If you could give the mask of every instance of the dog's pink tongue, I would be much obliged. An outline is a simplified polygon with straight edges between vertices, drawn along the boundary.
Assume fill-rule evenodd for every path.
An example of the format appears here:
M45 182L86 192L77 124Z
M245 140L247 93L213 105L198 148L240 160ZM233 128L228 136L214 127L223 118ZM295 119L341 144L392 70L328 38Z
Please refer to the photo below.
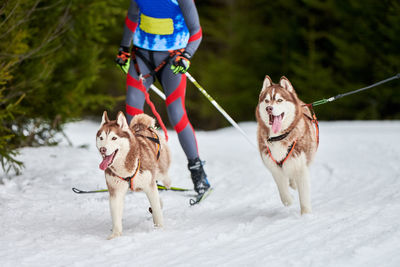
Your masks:
M274 119L272 125L272 130L275 134L279 132L281 129L282 120L282 116L274 116Z
M110 155L105 157L101 163L100 162L99 168L104 171L106 168L107 170L108 165L111 163L113 155L112 154Z

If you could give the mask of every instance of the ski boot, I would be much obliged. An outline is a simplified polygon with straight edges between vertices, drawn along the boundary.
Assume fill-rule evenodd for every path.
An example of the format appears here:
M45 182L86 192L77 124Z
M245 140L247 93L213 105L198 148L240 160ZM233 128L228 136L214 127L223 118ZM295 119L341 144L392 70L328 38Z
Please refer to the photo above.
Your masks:
M194 158L196 159L189 160L188 167L191 173L191 177L194 185L194 189L197 193L202 195L203 194L210 188L210 185L207 179L207 176L203 168L203 164L205 164L198 158Z

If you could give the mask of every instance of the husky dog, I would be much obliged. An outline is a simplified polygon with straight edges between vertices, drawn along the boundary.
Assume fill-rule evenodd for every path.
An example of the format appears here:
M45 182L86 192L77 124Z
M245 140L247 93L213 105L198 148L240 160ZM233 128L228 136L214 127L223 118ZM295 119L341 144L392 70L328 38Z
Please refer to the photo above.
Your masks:
M270 171L277 185L282 203L286 206L291 205L293 200L289 190L289 186L298 190L301 210L301 214L311 213L310 188L309 174L308 167L312 161L316 152L318 145L318 125L315 117L308 108L298 97L290 81L285 77L281 78L279 84L274 84L267 74L263 83L263 87L259 96L259 101L256 110L256 117L258 126L257 133L258 143L261 156L263 162Z
M168 170L170 163L170 154L169 149L163 137L159 136L154 130L155 120L149 116L144 114L135 115L129 126L123 113L119 112L115 121L109 121L106 110L104 111L100 128L97 133L96 145L103 159L99 166L101 170L105 170L105 176L107 185L109 192L110 207L112 219L112 233L107 239L111 239L122 235L122 218L124 202L124 197L128 190L140 191L143 190L146 194L151 206L154 225L158 227L162 227L163 223L162 209L156 181L161 181L168 189L170 186L170 180L168 176Z

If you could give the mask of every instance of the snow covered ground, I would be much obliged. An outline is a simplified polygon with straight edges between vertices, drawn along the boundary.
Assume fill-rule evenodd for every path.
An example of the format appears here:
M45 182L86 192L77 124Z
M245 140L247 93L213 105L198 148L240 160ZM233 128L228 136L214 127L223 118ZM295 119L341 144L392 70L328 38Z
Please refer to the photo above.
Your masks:
M196 132L202 158L207 161L206 170L215 189L206 201L197 206L189 207L189 195L169 191L160 193L164 203L165 228L154 229L144 193L131 193L127 195L123 222L124 230L122 237L107 241L111 226L107 193L79 195L72 192L71 188L76 187L83 190L105 188L104 174L99 170L100 157L95 147L95 135L99 123L84 121L67 125L66 131L75 146L69 147L66 142L56 147L24 148L19 157L26 166L21 176L6 178L0 172L3 182L0 186L0 266L212 266L400 266L400 121L388 122L324 122L320 123L321 141L319 150L311 171L313 215L300 216L297 191L294 205L288 208L282 205L273 179L261 162L259 155L235 129L229 128L208 132ZM169 131L173 162L170 172L174 186L192 187L185 159L174 132ZM244 130L255 140L256 123L241 123Z

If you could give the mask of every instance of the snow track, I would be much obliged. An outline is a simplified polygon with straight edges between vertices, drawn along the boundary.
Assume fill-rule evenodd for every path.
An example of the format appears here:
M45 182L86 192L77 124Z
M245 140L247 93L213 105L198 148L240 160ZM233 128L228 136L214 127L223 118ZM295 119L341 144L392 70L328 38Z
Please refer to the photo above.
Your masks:
M101 159L94 145L98 123L85 121L67 125L67 132L75 147L62 144L57 147L27 148L21 150L20 160L24 161L26 167L22 175L6 178L0 173L3 182L0 186L0 266L246 266L400 266L400 122L321 122L320 127L321 145L311 169L312 200L313 210L312 215L300 216L297 192L292 191L295 201L288 209L282 205L273 179L261 162L259 155L233 128L197 133L202 159L206 160L206 170L215 191L198 206L190 207L187 192L163 192L165 228L154 229L147 209L149 205L143 193L128 194L125 203L123 236L110 241L106 240L111 228L107 193L80 195L72 193L72 186L83 190L105 188L104 174L98 168ZM170 172L174 186L192 187L184 155L178 143L176 134L169 131L173 161ZM256 123L242 123L241 127L255 140Z

